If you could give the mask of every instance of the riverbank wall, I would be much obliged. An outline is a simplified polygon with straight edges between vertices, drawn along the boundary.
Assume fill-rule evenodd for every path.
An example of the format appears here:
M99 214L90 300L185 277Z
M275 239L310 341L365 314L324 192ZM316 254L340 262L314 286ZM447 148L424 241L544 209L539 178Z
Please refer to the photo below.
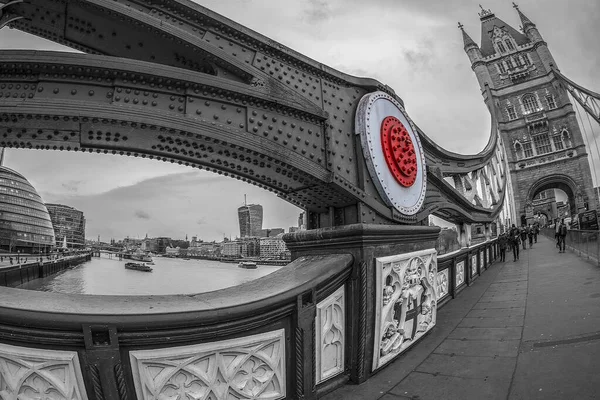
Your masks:
M91 253L69 256L54 260L46 260L26 263L18 265L6 266L0 268L0 286L9 287L15 287L36 279L43 278L52 275L83 262L91 260Z

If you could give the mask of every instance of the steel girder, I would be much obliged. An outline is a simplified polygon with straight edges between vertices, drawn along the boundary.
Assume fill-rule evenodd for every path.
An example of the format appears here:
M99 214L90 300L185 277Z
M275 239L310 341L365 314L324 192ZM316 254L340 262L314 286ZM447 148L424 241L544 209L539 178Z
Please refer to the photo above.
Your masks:
M568 79L555 68L551 70L561 81L564 84L565 88L595 121L600 124L600 94L596 93L581 86Z
M495 112L492 107L492 134L484 151L475 155L461 155L441 149L419 130L428 166L428 189L424 207L416 216L403 216L384 203L370 179L354 129L354 117L359 100L368 92L383 91L401 101L390 88L372 79L356 78L332 69L189 1L143 0L30 0L23 2L0 0L3 15L10 15L9 26L61 43L89 54L26 51L0 51L0 146L93 151L155 158L204 168L259 185L309 211L309 227L321 227L357 223L416 223L432 213L454 222L491 222L501 210L506 184L503 150L499 143Z

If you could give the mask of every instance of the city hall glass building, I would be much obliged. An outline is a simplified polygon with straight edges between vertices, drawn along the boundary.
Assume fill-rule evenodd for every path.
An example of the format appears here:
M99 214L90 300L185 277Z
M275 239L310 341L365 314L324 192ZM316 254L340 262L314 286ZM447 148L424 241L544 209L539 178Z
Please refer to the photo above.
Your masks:
M29 183L25 177L15 171L0 165L0 249L5 252L18 253L44 253L54 247L55 237L51 219L45 205L33 186Z
M66 243L68 248L81 248L85 247L85 218L83 212L69 206L58 204L46 204L54 229L54 233L56 240L56 246L59 248L63 247L65 237L67 238Z
M263 217L263 209L261 205L253 204L249 204L238 208L238 215L240 230L240 238L251 237L259 237L262 229Z

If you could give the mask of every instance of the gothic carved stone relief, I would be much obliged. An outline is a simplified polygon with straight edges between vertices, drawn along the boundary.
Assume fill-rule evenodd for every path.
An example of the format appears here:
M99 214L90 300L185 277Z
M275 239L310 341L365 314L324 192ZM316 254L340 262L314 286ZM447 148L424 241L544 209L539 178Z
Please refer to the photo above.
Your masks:
M446 269L438 272L437 277L437 298L438 300L442 298L448 294L449 290L449 268Z
M0 344L0 399L9 400L87 400L86 393L81 372L77 353L73 351L57 351L26 348Z
M316 355L316 382L317 384L344 371L345 322L345 291L343 285L338 290L322 301L317 304L316 323L316 343L315 347Z
M471 277L474 277L477 273L477 254L473 254L471 258Z
M435 249L430 249L411 253L380 258L376 258L376 298L375 309L376 313L373 368L374 370L386 364L409 347L418 339L435 325L437 306L437 253Z
M485 250L483 250L479 252L480 260L480 265L482 269L485 267Z
M457 288L465 282L465 261L461 261L456 264L456 280L455 278L456 285L455 287Z
M133 378L138 400L191 400L266 399L273 400L285 398L286 394L285 373L285 340L284 329L235 339L186 346L149 350L130 351Z

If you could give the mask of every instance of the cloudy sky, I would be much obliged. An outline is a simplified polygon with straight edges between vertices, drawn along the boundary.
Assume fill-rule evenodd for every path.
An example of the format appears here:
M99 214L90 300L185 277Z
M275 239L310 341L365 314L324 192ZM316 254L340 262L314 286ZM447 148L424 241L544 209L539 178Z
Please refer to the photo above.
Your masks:
M404 100L408 113L425 132L444 148L461 153L477 153L487 142L490 126L489 115L482 101L477 82L466 57L457 21L462 22L474 41L480 42L479 0L370 0L198 0L196 2L312 58L349 74L375 78L392 87ZM73 206L84 211L88 222L86 236L105 240L124 237L169 236L175 238L196 235L205 240L217 240L238 234L236 212L246 193L250 202L262 204L265 210L264 227L287 227L296 225L299 209L256 187L214 174L166 163L117 156L29 150L8 150L5 164L26 176L46 202L57 202ZM589 0L523 0L519 4L522 11L535 23L547 42L561 71L577 83L599 92L600 50L599 37L600 2ZM17 48L53 50L68 50L63 47L6 27L0 31L0 49ZM481 3L514 28L520 27L518 17L509 0ZM600 172L600 158L594 152L596 169Z

